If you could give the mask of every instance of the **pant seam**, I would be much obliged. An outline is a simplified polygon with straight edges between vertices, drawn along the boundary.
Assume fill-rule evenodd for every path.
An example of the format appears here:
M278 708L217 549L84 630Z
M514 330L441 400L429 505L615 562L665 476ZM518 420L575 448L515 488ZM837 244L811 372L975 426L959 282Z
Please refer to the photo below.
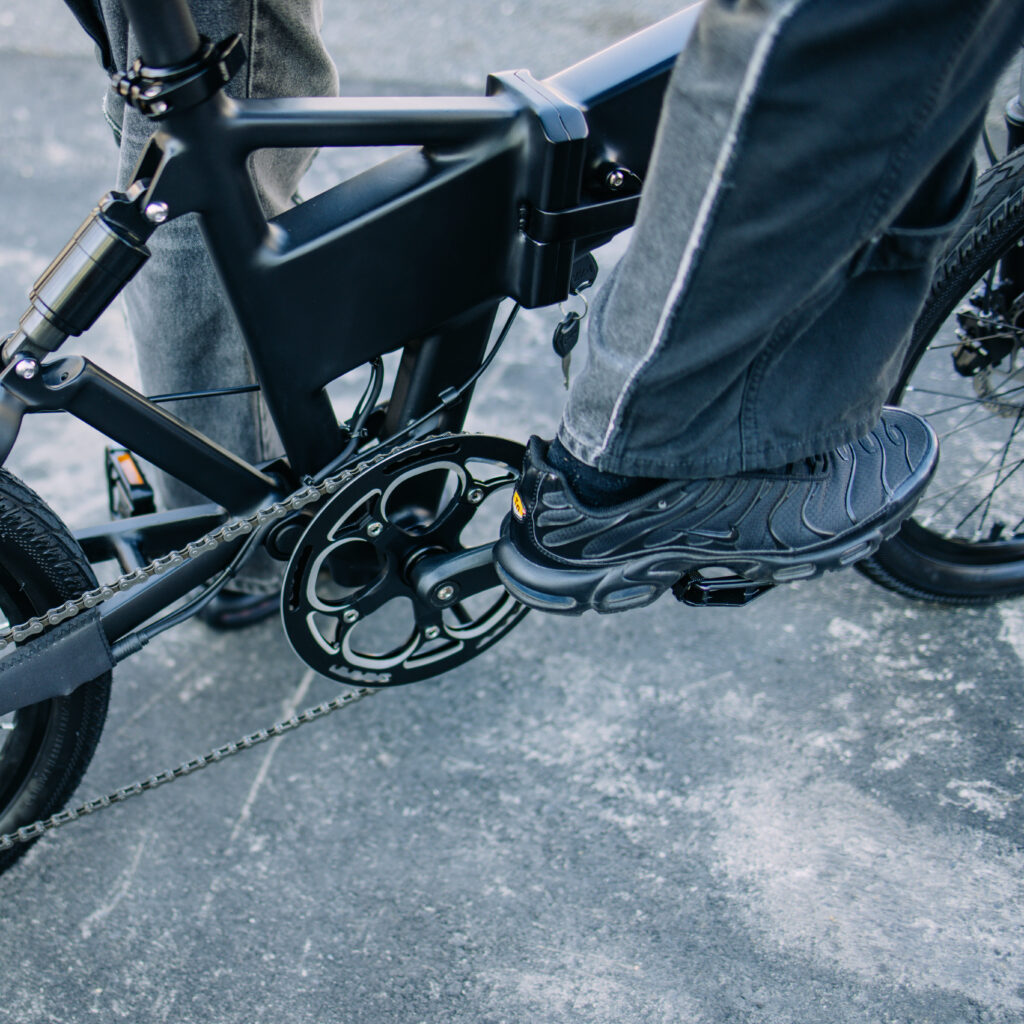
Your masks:
M679 301L689 282L696 256L717 207L726 173L734 158L741 128L749 112L752 99L781 28L801 5L811 0L789 0L758 39L744 77L729 126L721 147L673 282L665 301L648 350L630 373L616 400L603 438L595 454L599 456L608 450L625 403L637 378L655 357L663 342Z

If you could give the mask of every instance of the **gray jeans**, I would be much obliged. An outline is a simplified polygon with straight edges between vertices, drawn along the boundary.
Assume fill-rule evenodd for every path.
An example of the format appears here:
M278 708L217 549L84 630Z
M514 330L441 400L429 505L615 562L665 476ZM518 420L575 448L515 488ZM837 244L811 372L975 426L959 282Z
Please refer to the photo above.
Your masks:
M708 0L691 43L677 63L666 98L654 157L630 248L598 298L590 330L588 364L572 388L560 430L561 442L586 463L627 475L697 478L772 467L855 440L872 428L900 367L938 252L969 198L976 133L995 80L1024 34L1024 4L1015 0Z

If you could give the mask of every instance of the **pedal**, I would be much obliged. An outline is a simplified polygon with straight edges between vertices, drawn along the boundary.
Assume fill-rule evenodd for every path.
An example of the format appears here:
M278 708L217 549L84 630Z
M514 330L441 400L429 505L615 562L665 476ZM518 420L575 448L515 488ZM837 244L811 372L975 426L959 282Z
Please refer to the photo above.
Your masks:
M774 588L775 584L767 583L757 583L739 576L709 577L702 576L699 571L690 571L672 586L672 591L676 599L690 606L701 607L735 607L745 605Z
M147 481L132 453L126 449L105 447L105 465L108 495L108 504L112 518L123 519L155 512L154 491Z

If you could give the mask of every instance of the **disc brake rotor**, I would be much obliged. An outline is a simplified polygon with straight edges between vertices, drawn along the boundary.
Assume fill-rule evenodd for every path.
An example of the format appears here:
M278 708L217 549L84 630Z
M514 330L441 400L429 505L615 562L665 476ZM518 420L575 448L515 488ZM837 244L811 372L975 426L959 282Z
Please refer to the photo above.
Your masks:
M523 458L523 446L504 439L481 435L454 435L412 443L377 463L342 487L313 517L294 550L285 574L282 602L283 625L290 644L304 662L322 674L353 685L390 686L430 678L457 667L493 644L524 616L527 610L501 588L489 557Z

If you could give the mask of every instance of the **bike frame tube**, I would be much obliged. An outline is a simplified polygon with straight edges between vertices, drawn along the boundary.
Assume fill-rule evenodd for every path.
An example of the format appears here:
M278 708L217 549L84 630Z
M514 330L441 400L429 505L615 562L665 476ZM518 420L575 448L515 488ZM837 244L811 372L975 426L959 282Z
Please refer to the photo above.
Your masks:
M319 471L346 442L323 389L330 381L387 351L405 350L384 423L382 440L436 405L439 393L466 380L482 361L497 304L508 295L527 306L549 305L567 296L574 259L629 225L635 212L635 197L618 202L600 172L611 163L642 179L647 170L663 93L676 55L694 29L699 4L541 83L522 70L490 77L484 98L230 100L221 91L196 107L172 112L160 124L134 176L146 188L143 204L165 202L172 217L197 212L208 247L240 325L294 477ZM63 408L90 421L235 512L269 495L275 482L85 362L50 361L35 384L4 374L13 400L23 408ZM263 214L247 165L249 155L262 147L417 146L269 221ZM102 615L104 633L114 641L223 567L235 548L224 544L209 558L186 564L117 599ZM201 46L184 0L122 0L146 60L153 65L188 62ZM151 550L170 538L190 535L215 512L182 512L125 527L100 527L83 535L92 556ZM469 397L445 411L435 428L459 430ZM60 388L69 369L76 372L76 387Z
M296 474L315 472L339 450L342 439L324 391L325 384L373 358L426 337L445 337L446 327L469 310L510 296L527 306L549 305L566 297L573 258L585 247L571 240L537 241L522 227L531 210L564 211L601 196L587 195L587 165L619 157L641 176L647 169L660 102L674 56L692 31L698 9L691 8L543 83L520 71L491 78L486 98L228 100L223 94L166 118L141 162L136 176L150 181L146 202L166 202L172 217L197 211L214 262L245 336L268 405ZM263 215L246 165L249 155L262 147L418 146L269 221ZM140 40L148 39L152 4L137 0L125 5Z

